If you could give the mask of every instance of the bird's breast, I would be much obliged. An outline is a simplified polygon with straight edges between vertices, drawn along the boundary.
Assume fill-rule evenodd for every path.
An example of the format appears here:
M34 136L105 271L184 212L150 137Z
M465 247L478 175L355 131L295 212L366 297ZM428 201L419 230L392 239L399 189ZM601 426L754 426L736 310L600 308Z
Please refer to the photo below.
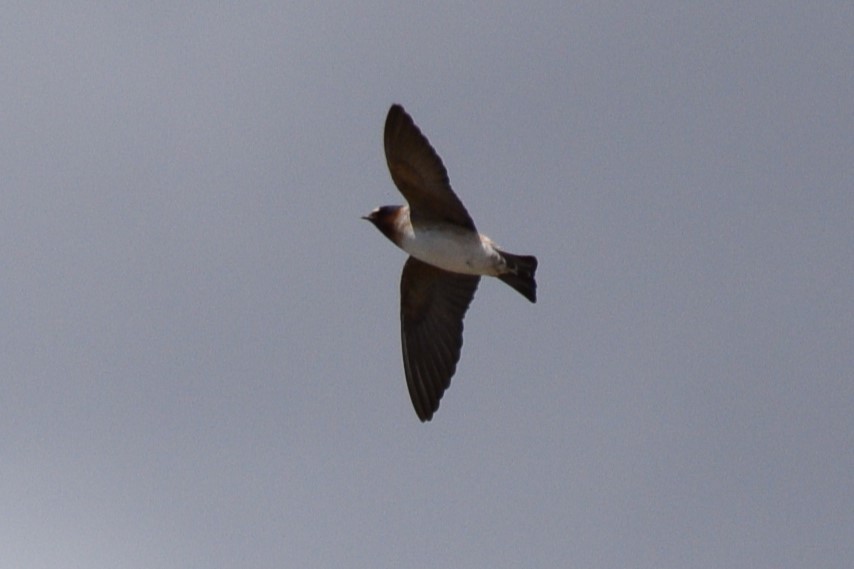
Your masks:
M415 229L411 228L404 233L399 244L402 249L412 256L424 262L451 272L476 275L498 275L501 261L500 257L489 239L474 232L452 228L436 227Z

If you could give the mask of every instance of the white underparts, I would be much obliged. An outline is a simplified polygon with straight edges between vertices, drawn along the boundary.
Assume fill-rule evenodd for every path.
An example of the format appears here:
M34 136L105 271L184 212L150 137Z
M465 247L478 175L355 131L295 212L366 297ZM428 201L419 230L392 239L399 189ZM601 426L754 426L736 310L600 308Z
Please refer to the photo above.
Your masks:
M453 272L466 274L495 276L504 272L505 263L490 239L477 233L452 227L441 226L415 230L408 224L407 229L403 231L399 245L405 252L418 259L434 266Z

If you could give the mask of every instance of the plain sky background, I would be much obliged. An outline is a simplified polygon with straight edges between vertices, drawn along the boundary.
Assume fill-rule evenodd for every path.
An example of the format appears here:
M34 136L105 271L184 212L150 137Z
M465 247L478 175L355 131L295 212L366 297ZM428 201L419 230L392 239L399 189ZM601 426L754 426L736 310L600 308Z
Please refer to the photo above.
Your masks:
M0 32L0 569L376 567L783 568L851 568L854 549L854 3L840 2L482 2L478 3L174 2L89 2L16 2L3 8ZM480 228L509 251L539 256L539 302L535 305L492 278L483 282L468 314L461 364L432 424L418 422L405 388L399 342L398 283L405 256L360 216L378 205L400 203L382 154L382 123L392 102L403 103L444 159L453 185Z

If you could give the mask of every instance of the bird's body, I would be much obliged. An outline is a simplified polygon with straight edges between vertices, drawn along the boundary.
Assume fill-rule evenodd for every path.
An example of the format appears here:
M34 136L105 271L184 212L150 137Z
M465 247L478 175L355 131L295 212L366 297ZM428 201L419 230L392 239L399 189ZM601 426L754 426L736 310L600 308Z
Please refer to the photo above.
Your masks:
M454 224L441 222L420 224L411 222L410 209L406 206L400 206L390 212L390 221L393 228L394 242L403 250L419 260L450 272L473 275L490 276L497 276L503 272L506 265L492 240L485 236ZM371 214L378 213L379 208Z
M500 250L491 239L479 233L464 206L451 189L444 166L432 147L402 107L394 104L389 111L385 126L384 141L386 157L393 180L408 202L409 206L381 206L366 216L386 237L411 256L405 264L401 280L401 328L404 368L411 399L421 421L430 421L456 369L462 345L463 319L482 276L495 276L515 289L532 302L536 301L536 257L515 255Z

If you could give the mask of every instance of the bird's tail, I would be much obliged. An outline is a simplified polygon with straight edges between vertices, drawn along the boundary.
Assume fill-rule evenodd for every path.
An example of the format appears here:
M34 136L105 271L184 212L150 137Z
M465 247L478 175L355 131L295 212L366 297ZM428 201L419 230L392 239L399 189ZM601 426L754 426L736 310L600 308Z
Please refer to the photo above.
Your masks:
M538 263L536 257L532 256L516 255L500 251L499 252L506 264L506 272L498 276L498 278L513 288L524 296L532 303L536 303L536 287L535 274Z

